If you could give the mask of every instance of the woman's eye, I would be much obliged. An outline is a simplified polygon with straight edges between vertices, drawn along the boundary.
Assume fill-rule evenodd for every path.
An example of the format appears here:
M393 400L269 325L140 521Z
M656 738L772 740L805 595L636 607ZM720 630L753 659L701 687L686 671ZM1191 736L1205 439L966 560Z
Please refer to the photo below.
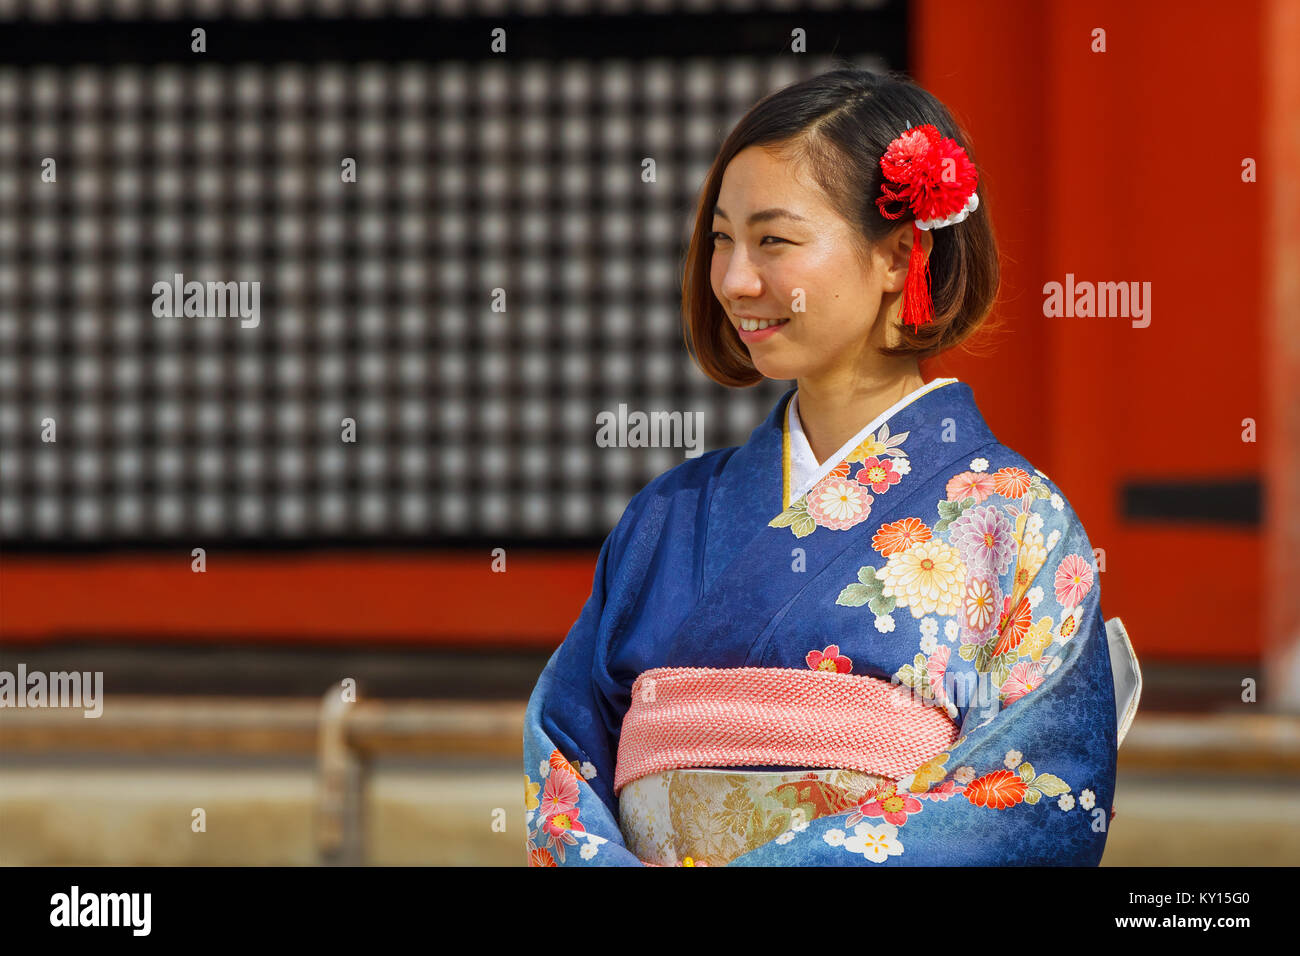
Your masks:
M708 239L712 242L716 243L720 239L724 239L729 238L723 233L716 231L708 233ZM780 243L785 243L789 241L777 236L764 236L762 242L766 242L769 238Z

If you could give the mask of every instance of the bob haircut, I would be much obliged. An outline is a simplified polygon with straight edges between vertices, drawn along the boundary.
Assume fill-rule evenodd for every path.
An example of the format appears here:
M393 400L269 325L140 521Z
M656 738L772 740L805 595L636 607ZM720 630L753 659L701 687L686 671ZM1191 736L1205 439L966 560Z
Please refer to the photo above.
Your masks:
M867 247L914 218L909 209L897 221L884 218L875 204L884 178L879 162L889 143L910 126L930 124L965 148L974 162L968 139L939 100L901 74L883 74L847 68L827 72L771 93L750 109L723 143L711 167L701 193L685 265L682 290L683 331L688 350L705 373L721 385L749 387L763 380L711 288L712 220L725 168L740 151L752 146L762 146L804 163L833 206L855 227ZM964 222L932 231L933 245L929 258L934 321L914 329L898 323L902 345L879 349L887 357L915 354L918 359L939 354L965 340L988 316L999 286L999 259L981 176L978 207Z

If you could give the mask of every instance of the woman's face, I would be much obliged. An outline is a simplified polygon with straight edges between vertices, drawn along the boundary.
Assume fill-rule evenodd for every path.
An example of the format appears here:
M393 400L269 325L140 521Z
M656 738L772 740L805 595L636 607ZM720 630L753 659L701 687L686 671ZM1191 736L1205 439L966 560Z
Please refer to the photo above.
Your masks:
M882 253L860 251L865 242L829 204L825 195L799 168L767 148L748 147L735 156L725 170L713 218L714 244L711 272L711 287L762 376L778 380L830 380L840 372L850 375L873 366L887 323L877 321L884 293L893 281ZM748 316L788 321L765 331L745 331Z

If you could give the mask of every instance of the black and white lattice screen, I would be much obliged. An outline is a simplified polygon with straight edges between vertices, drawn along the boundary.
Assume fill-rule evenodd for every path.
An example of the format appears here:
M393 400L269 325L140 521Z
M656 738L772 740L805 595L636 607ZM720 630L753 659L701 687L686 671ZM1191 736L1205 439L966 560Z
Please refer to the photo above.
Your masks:
M680 271L695 196L719 142L747 107L771 89L842 64L898 69L905 38L897 5L823 3L803 17L794 5L743 1L717 4L503 3L181 0L0 1L0 453L0 538L8 547L115 547L214 539L235 544L599 540L647 480L684 459L683 448L598 448L596 415L619 409L700 412L705 450L743 442L788 384L729 390L707 380L687 358L679 324ZM245 313L170 315L154 284L240 283ZM859 21L836 54L789 54L789 31L810 22L832 31L837 17ZM489 31L497 13L522 52L489 56ZM208 54L190 54L190 19L208 26ZM642 182L643 158L655 159L657 182ZM435 50L425 59L410 57L422 35ZM644 9L636 22L597 14ZM342 441L344 419L355 421L354 442ZM355 160L355 183L342 176L345 159ZM635 56L623 31L641 31Z

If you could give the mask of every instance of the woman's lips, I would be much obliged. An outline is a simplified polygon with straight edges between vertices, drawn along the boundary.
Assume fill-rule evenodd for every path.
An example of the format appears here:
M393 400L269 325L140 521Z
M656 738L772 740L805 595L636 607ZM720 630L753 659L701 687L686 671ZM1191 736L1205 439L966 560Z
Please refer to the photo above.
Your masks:
M749 331L737 326L737 332L742 341L746 343L754 343L763 341L781 332L789 323L789 318L777 325L770 325L763 329L755 331Z

